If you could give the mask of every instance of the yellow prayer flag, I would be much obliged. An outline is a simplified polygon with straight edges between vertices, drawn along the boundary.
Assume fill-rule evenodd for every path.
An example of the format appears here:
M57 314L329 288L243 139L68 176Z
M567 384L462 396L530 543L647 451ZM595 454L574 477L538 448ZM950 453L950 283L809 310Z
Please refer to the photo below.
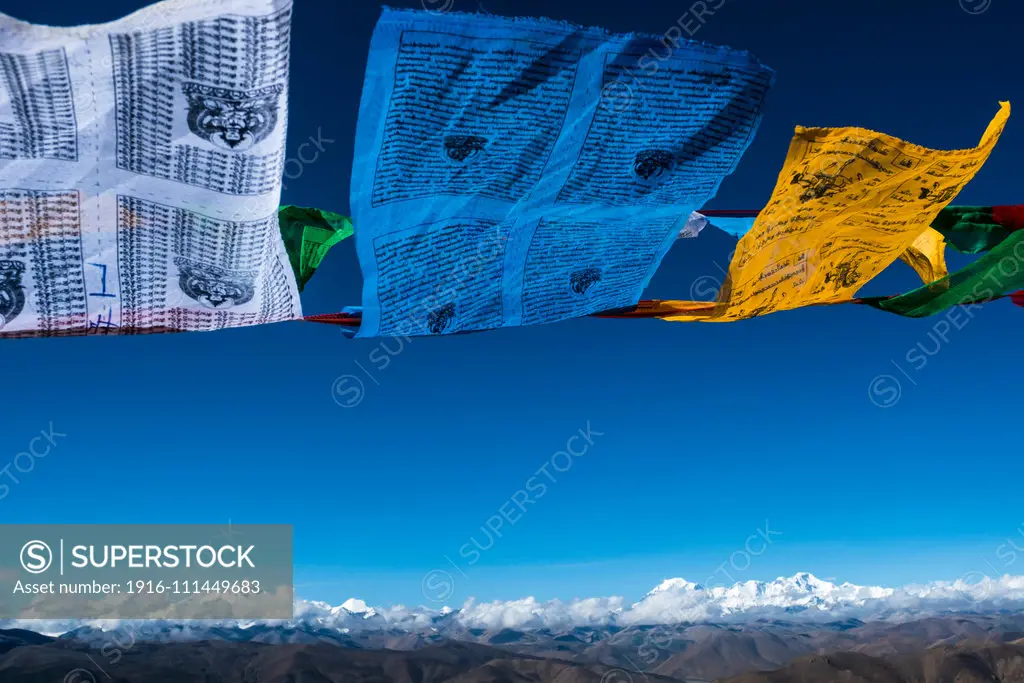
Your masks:
M930 150L893 137L859 128L797 128L769 205L759 214L753 227L738 243L726 280L712 309L707 302L661 301L656 316L675 321L732 321L815 304L830 304L850 300L862 286L915 245L927 262L939 247L922 235L946 204L953 200L986 161L1009 119L1010 105L1004 101L976 148L952 151ZM936 273L946 268L944 262L930 261ZM926 277L929 271L914 269Z
M945 239L943 235L929 226L915 240L912 244L899 258L906 263L916 272L925 284L930 284L948 275L948 270L945 258Z

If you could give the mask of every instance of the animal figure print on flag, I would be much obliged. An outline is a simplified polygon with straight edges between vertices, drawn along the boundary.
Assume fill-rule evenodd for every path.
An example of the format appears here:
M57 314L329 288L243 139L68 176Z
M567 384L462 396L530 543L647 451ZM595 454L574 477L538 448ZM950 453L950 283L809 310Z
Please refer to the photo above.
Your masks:
M298 289L277 225L286 131L291 0L166 0L110 24L65 28L30 25L0 14L0 336L43 336L213 330L302 318Z

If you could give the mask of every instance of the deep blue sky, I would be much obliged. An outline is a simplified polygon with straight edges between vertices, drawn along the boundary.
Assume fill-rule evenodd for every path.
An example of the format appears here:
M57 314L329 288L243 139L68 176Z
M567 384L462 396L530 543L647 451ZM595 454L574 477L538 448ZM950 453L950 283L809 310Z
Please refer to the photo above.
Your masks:
M919 342L932 351L935 319L907 320L858 306L801 310L741 323L714 325L592 320L413 342L379 370L380 340L349 341L334 327L295 323L207 334L3 342L4 374L0 468L51 422L68 437L0 500L1 522L294 523L299 594L337 602L354 594L372 603L423 603L421 576L440 568L457 577L451 604L473 595L483 599L621 594L633 599L669 575L702 582L767 521L782 536L744 571L728 570L741 580L807 571L840 580L893 584L956 577L996 561L994 548L1022 525L1018 341L1024 329L1024 311L1004 301L987 306L918 370L905 357ZM955 203L991 204L1024 202L1020 166L1024 153L1024 101L1019 34L1024 8L1018 0L994 0L986 13L969 15L956 0L866 0L805 3L729 0L695 37L752 51L778 73L758 136L710 208L759 208L769 197L795 125L868 127L938 148L974 146L1003 98L1018 107L990 161ZM296 0L288 151L320 132L335 142L288 187L282 201L345 212L356 118L369 39L380 9L377 2ZM622 31L664 32L690 3L483 0L490 13L547 16ZM586 422L603 435L471 568L458 551L528 478ZM673 248L647 296L687 299L695 282L721 277L733 239L710 232ZM147 4L141 0L3 0L3 11L27 20L66 25L111 20ZM328 312L359 303L361 278L351 242L332 252L303 296L307 313ZM359 406L342 409L332 398L332 382L346 373L363 376L367 393ZM897 404L883 410L869 402L868 385L882 373L900 377L903 393ZM870 290L890 293L914 285L909 269L899 263ZM458 10L476 10L474 0L454 0ZM465 579L444 558L460 563Z

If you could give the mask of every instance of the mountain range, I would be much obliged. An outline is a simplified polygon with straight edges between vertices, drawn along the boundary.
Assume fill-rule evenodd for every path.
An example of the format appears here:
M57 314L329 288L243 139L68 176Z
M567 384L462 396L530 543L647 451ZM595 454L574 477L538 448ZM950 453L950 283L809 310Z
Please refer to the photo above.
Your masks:
M595 627L689 623L743 623L758 619L785 619L817 624L845 619L872 620L905 620L952 612L983 612L1024 609L1024 577L1006 575L997 579L942 581L896 588L831 583L806 572L769 581L744 581L728 587L708 587L678 578L667 579L631 605L619 596L542 602L530 597L518 600L485 602L470 600L457 609L445 607L370 606L354 597L337 606L318 601L296 600L293 619L286 622L270 621L261 622L224 620L219 626L247 628L259 624L278 626L328 629L346 634L393 629L409 633L446 633L463 629L564 629L581 626ZM30 621L0 620L0 628L24 628L58 635L84 625L104 628L118 625L117 621L36 620Z
M297 599L293 619L286 621L0 621L0 681L29 683L62 680L66 683L196 681L207 683L330 683L367 682L432 683L436 681L542 683L625 683L722 680L738 683L814 683L818 681L860 683L968 683L979 681L1024 681L1024 577L945 582L895 588L834 583L803 573L766 582L747 581L728 587L707 587L677 578L665 580L631 605L616 597L542 602L529 598L515 601L467 602L459 608L373 607L356 598L337 605Z
M24 630L0 630L0 681L15 683L158 683L178 681L213 683L432 683L446 681L465 683L667 683L721 681L728 683L937 683L1024 682L1024 613L949 615L896 623L849 620L816 625L775 620L742 624L678 624L670 626L579 627L563 630L472 629L453 635L414 636L402 631L362 631L357 637L329 629L262 625L242 627L199 626L186 633L182 625L163 624L142 632L127 626L108 632L86 626L56 638Z

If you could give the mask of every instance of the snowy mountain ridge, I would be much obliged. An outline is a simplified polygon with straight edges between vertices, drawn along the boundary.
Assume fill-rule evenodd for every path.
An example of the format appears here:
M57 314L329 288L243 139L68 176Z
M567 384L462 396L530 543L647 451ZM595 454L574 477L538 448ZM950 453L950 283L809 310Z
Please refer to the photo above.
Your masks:
M453 633L468 629L512 629L525 630L693 623L723 623L771 619L806 622L822 622L850 619L899 620L955 612L971 613L1024 611L1024 576L983 577L979 582L941 581L895 588L832 583L805 572L769 581L746 581L724 586L707 587L679 578L668 578L631 605L618 596L540 602L531 596L518 600L485 602L469 599L459 608L394 605L389 607L373 607L354 597L335 607L322 601L295 600L294 617L288 621L255 620L218 622L219 626L250 629L259 626L286 628L324 629L345 633L388 630L405 633ZM0 620L0 628L22 628L48 634L60 634L84 627L105 630L119 627L120 620Z

